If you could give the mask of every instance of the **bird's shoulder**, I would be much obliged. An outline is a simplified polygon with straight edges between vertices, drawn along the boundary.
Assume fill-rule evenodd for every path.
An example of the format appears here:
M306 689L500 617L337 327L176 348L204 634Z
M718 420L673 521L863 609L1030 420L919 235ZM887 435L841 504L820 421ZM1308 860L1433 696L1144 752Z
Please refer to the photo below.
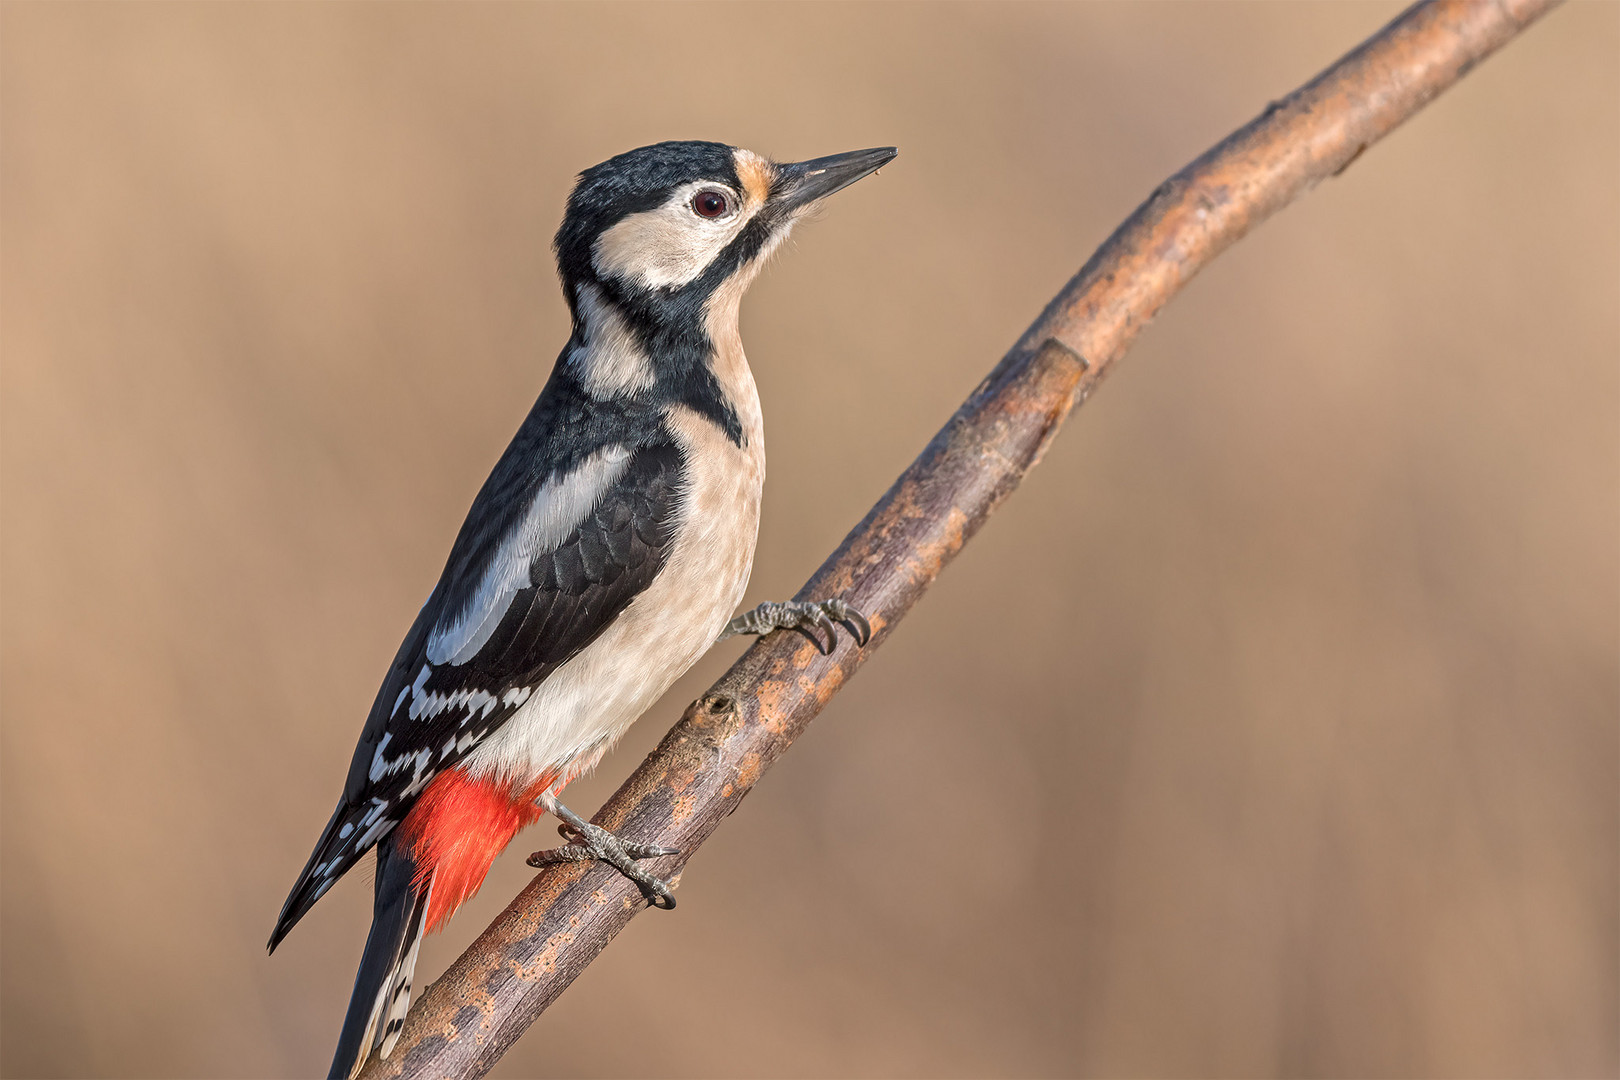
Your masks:
M360 747L376 744L395 731L394 747L424 749L422 716L459 710L464 716L459 741L473 746L514 712L539 681L587 645L654 578L673 539L676 503L683 466L681 453L656 402L594 399L561 362L475 498L433 591L380 686ZM484 715L472 718L468 702L477 702ZM463 756L453 750L444 761Z
M278 927L278 938L356 860L400 823L432 778L458 763L520 711L542 681L593 641L657 577L674 541L684 459L656 403L592 400L560 364L477 495L435 586L390 663L356 746L339 807L293 891Z

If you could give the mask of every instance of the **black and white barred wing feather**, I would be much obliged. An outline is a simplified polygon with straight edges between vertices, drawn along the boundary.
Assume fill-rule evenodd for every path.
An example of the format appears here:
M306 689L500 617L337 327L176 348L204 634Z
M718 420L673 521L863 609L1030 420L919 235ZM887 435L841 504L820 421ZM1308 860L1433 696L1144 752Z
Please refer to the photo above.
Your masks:
M607 444L538 479L523 469L535 457L534 426L543 418L538 407L477 497L438 584L402 644L376 699L351 764L343 798L289 897L270 942L272 949L320 896L368 850L397 826L433 777L458 763L518 711L544 679L593 641L656 576L670 548L682 462L678 449L666 440L639 445Z

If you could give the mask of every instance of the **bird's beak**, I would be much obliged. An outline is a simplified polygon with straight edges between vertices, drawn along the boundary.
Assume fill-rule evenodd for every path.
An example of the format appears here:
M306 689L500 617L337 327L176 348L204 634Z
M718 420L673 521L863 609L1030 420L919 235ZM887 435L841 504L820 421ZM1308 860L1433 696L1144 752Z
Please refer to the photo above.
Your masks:
M778 164L770 201L780 210L797 210L838 191L877 170L895 158L898 152L896 147L883 147L849 152L796 163Z

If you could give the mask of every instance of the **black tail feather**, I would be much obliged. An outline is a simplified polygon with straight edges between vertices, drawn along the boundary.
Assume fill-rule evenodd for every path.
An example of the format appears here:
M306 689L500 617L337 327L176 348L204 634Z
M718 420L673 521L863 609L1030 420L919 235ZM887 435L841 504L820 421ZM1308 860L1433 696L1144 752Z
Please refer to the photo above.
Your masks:
M414 885L416 862L389 837L377 846L374 916L328 1079L347 1080L357 1074L373 1050L380 1047L385 1056L393 1047L409 1004L415 963L432 882L419 892Z

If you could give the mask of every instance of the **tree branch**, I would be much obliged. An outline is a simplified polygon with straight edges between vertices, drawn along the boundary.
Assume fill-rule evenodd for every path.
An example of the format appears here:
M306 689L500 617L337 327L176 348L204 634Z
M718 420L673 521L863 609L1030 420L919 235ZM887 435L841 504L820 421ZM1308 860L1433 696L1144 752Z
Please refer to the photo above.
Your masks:
M826 658L798 635L774 634L754 645L682 718L594 820L632 839L677 847L682 853L651 864L659 874L674 875L884 639L942 570L1038 460L1074 406L1085 399L1163 304L1216 255L1323 178L1338 175L1366 149L1552 7L1557 0L1433 0L1411 8L1351 53L1167 180L1094 254L798 595L803 599L842 596L868 614L875 634L859 651L846 639ZM645 904L634 884L602 864L574 864L544 869L415 1006L388 1061L371 1060L364 1077L481 1077Z

